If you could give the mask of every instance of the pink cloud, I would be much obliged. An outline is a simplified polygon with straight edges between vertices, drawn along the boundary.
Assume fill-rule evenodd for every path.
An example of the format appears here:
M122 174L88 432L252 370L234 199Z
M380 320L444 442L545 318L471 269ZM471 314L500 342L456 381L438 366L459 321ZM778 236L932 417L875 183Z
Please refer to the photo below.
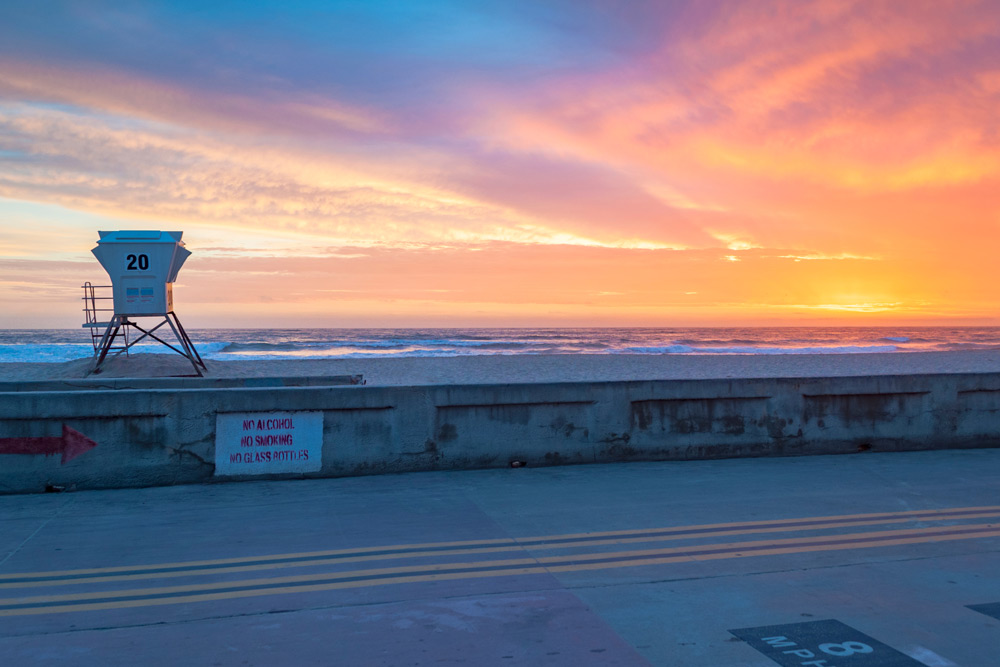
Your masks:
M668 20L642 22L642 46L599 55L582 66L526 66L500 77L490 68L451 68L445 59L420 64L420 85L365 98L367 80L341 95L331 80L315 87L261 76L243 91L116 65L0 55L0 147L14 156L0 173L0 196L55 205L156 225L181 223L193 240L200 230L216 248L227 234L245 239L233 258L208 250L185 276L193 310L209 315L223 286L236 305L264 299L290 314L370 316L382 300L412 315L427 307L442 316L509 313L528 300L534 316L560 312L640 319L778 311L798 305L906 304L911 313L986 312L997 304L990 288L991 248L1000 233L996 193L1000 188L1000 5L986 1L925 2L760 0L747 2L690 3ZM6 284L23 291L32 264L4 268Z

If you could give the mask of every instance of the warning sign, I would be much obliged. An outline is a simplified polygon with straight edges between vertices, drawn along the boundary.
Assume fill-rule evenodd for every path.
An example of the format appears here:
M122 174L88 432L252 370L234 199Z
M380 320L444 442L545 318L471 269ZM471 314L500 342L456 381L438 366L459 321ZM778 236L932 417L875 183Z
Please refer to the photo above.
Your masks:
M237 475L260 475L319 471L321 467L323 418L323 412L273 412L269 413L221 413L217 415L215 448L216 456L215 476Z

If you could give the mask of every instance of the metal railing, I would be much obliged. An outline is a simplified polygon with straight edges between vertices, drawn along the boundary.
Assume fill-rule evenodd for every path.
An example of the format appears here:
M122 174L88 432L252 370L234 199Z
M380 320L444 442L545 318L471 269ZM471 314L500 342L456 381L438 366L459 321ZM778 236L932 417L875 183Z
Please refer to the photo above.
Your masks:
M112 286L108 285L95 286L88 281L82 286L84 293L83 299L84 303L85 322L82 327L90 330L92 338L92 345L96 353L102 338L114 314L113 302L109 308L107 301L113 301ZM128 344L127 327L123 327L116 337L124 339L120 341L114 341L112 349L124 349L128 355Z

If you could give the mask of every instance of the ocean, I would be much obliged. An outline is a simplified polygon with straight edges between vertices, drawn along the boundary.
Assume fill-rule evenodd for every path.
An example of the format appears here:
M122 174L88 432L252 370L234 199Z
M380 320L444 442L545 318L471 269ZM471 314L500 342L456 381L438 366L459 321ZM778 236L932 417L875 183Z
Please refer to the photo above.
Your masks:
M1000 327L752 327L744 328L561 328L339 329L197 329L187 332L205 360L293 359L437 356L562 354L646 354L721 355L868 353L895 353L1000 349ZM93 348L88 330L0 330L0 362L62 362L93 355ZM142 343L135 348L136 352L171 353L165 346Z

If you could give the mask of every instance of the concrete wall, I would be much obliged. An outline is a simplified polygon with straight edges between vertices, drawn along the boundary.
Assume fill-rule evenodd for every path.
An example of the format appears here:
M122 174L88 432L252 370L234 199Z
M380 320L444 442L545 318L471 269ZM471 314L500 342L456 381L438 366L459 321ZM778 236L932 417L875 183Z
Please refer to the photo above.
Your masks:
M316 471L262 477L318 477L442 469L505 467L515 460L534 465L641 460L675 460L754 456L772 456L1000 446L1000 374L956 374L794 379L654 381L479 386L471 385L395 387L335 386L291 386L190 388L190 384L166 388L91 389L75 385L71 390L0 392L0 443L52 440L67 426L98 442L96 447L63 464L60 455L0 454L0 492L40 492L48 485L82 488L127 487L260 477L215 475L218 415L321 412L321 460Z

